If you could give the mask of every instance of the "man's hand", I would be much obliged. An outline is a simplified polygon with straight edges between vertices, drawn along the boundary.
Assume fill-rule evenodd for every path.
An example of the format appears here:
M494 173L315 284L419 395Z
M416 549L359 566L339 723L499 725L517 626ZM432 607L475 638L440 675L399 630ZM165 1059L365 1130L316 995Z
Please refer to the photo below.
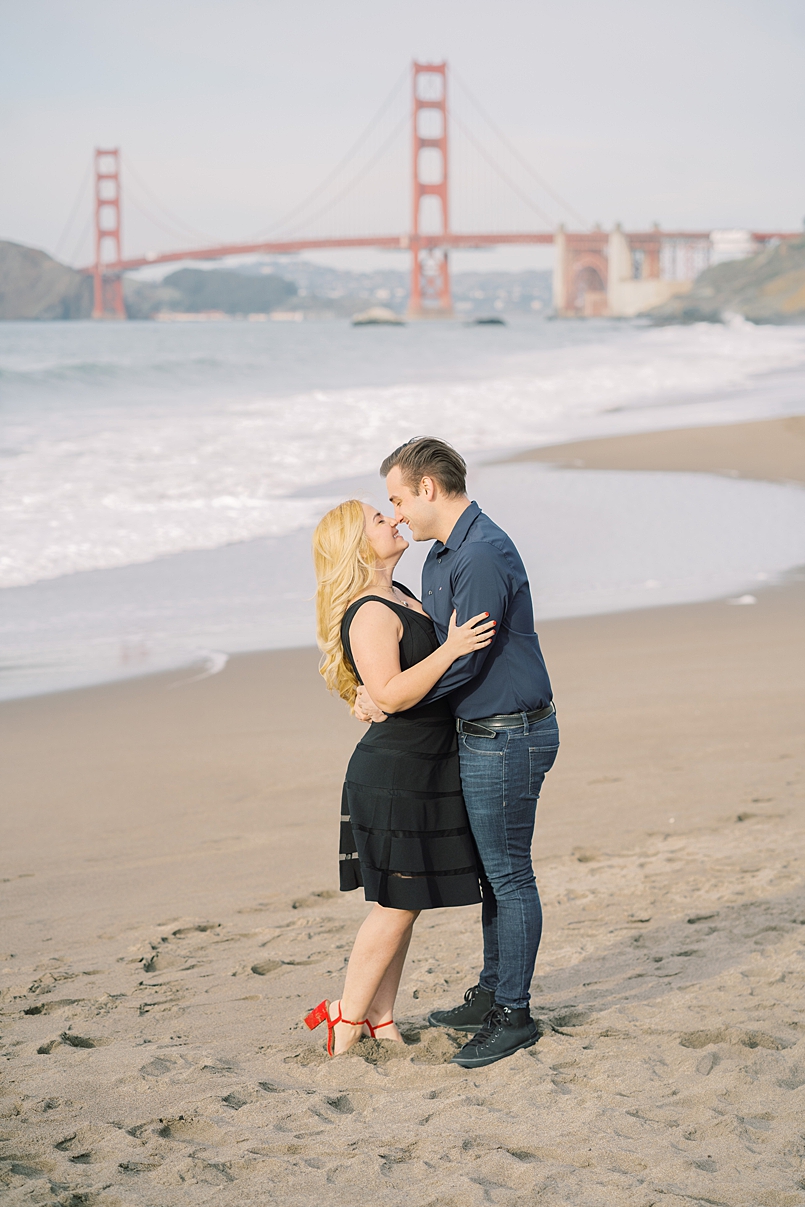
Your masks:
M354 715L360 721L378 723L387 720L387 714L377 707L364 685L359 685L354 706Z

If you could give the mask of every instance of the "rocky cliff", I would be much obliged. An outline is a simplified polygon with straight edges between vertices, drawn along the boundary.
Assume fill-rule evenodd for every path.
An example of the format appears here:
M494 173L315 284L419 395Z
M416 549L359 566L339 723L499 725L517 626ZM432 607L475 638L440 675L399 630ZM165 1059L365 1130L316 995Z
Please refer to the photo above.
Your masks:
M688 293L678 296L648 312L648 316L660 323L722 322L729 314L739 314L756 323L805 323L805 236L792 240L785 240L746 259L730 261L714 266L701 273Z
M92 280L55 260L44 252L11 242L0 241L0 320L41 320L89 318L92 310Z

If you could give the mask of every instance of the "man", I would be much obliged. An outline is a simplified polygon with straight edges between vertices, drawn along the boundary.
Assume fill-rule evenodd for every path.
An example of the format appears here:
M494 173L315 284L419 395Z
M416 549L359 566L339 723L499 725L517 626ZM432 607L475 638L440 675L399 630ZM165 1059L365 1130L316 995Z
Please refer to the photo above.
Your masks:
M488 648L458 660L424 700L447 697L456 717L463 793L482 868L484 964L478 984L467 990L462 1005L430 1013L429 1024L474 1033L453 1059L466 1068L490 1064L537 1042L538 1033L529 1008L531 982L542 930L542 913L531 860L531 849L538 796L545 776L555 760L559 739L551 686L534 627L533 607L526 571L512 540L466 496L466 462L443 440L423 436L400 446L380 466L397 521L407 524L415 541L434 540L422 571L422 603L443 642L454 608L459 624L485 610L497 623L497 638ZM359 697L363 719L371 717L373 704L363 691Z

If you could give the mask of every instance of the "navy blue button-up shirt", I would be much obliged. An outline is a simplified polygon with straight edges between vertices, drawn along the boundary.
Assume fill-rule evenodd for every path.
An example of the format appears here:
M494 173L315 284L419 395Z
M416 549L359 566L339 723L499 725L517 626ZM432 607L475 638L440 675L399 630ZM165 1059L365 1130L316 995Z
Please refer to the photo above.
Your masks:
M425 698L427 702L446 696L455 716L468 720L543 708L553 700L551 686L534 625L533 607L527 575L521 558L512 540L473 501L458 519L446 543L434 542L422 569L422 605L434 623L440 643L446 639L452 610L456 609L458 625L485 611L497 622L496 636L489 647L457 660Z

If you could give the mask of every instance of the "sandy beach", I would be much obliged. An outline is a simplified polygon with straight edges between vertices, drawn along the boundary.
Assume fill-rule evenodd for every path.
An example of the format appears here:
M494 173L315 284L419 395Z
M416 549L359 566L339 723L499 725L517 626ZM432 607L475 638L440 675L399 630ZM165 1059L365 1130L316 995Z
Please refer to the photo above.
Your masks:
M323 689L312 649L240 655L213 678L178 672L0 705L3 781L0 970L0 1187L8 1204L168 1207L186 1203L461 1207L577 1204L590 1207L704 1203L738 1207L794 1207L805 1202L802 1125L805 1090L805 934L803 788L805 733L805 573L794 573L744 606L725 600L538 624L556 696L563 746L540 803L534 858L545 911L545 934L531 995L542 1038L535 1048L473 1073L448 1064L461 1039L424 1025L429 1010L456 1002L478 974L481 931L476 907L424 914L417 926L397 1010L406 1044L363 1041L347 1058L328 1061L320 1032L307 1033L301 1015L322 997L338 997L352 937L367 908L357 895L336 892L340 780L361 728ZM805 483L805 419L590 441L527 454L559 464L729 473Z
M524 451L510 457L510 461L543 461L564 466L606 469L702 472L779 482L805 482L805 416L791 416L768 421L643 433L575 442Z

